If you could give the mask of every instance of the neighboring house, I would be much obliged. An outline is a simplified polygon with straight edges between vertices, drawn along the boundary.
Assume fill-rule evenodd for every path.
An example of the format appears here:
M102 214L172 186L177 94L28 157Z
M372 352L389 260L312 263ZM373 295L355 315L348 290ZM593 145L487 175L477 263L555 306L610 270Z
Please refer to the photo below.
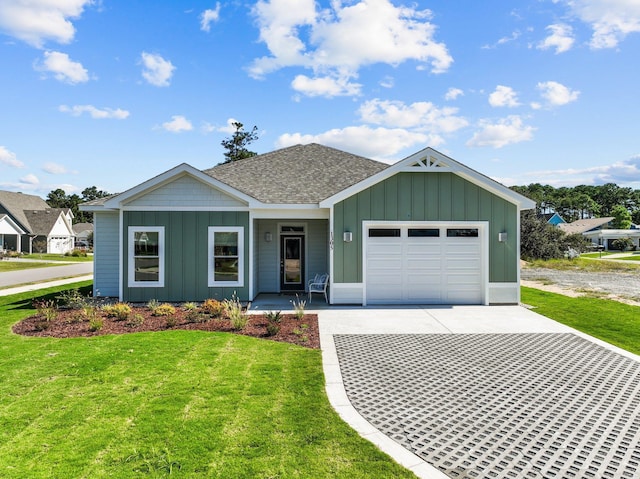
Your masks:
M635 248L640 248L640 230L636 229L610 229L611 221L615 218L611 217L600 218L584 219L569 223L559 225L560 228L568 234L581 234L590 239L593 244L603 246L605 250L613 250L613 243L616 239L627 238L631 239Z
M73 215L70 209L49 208L46 202L38 196L5 191L0 191L0 248L6 250L28 252L34 252L34 242L37 247L40 243L44 252L51 253L64 253L73 249L73 238L72 223ZM1 218L4 214L5 219Z
M330 273L329 302L335 304L431 303L454 304L518 303L519 299L519 211L536 207L532 201L429 147L395 164L389 165L316 144L294 146L201 171L184 163L122 193L83 204L81 210L94 212L94 294L135 302L203 300L209 298L228 298L235 292L242 301L251 300L261 293L303 292L316 273Z
M89 246L92 242L93 230L93 223L77 223L73 225L73 229L75 236L76 243L81 242L87 243Z
M558 213L554 212L555 213L549 213L541 214L540 217L546 222L551 225L556 226L560 224L566 224L566 222Z

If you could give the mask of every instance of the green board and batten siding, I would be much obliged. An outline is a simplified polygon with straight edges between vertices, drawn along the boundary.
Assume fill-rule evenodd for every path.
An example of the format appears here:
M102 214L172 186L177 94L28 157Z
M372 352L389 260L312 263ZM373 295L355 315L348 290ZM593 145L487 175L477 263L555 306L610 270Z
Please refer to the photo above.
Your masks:
M399 173L334 205L334 230L337 239L345 231L353 232L353 241L348 243L338 240L334 242L334 283L362 283L362 221L489 221L489 282L501 283L517 283L517 226L517 206L452 173L431 173ZM496 240L499 232L507 232L508 241L501 243Z
M249 274L249 212L221 211L208 212L204 211L124 211L123 235L124 267L123 279L125 283L123 300L134 302L145 302L151 299L162 301L202 301L208 298L222 299L230 297L235 291L241 300L248 300L250 279ZM165 226L165 280L163 288L128 287L128 254L128 226ZM208 288L208 226L244 226L244 287Z

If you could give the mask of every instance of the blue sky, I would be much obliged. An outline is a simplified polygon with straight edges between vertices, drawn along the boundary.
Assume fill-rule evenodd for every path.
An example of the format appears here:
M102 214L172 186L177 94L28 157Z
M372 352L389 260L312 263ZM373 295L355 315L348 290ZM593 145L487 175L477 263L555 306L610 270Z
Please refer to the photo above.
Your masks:
M74 194L91 185L117 193L184 162L204 170L223 160L222 139L231 135L230 122L259 127L260 139L250 147L259 154L294 144L316 142L392 164L428 145L509 186L537 182L559 186L613 182L640 189L640 0L405 1L397 0L263 0L256 2L109 0L1 0L0 13L0 189L44 195L57 187Z

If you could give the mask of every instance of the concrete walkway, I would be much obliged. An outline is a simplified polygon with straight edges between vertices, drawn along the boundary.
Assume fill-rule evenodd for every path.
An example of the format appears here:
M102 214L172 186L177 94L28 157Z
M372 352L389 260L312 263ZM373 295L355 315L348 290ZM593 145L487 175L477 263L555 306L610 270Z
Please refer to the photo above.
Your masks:
M613 417L609 419L637 434L618 434L615 444L622 451L626 442L633 440L626 456L615 456L611 438L602 437L601 444L585 444L585 424L608 431L614 426L588 414L576 417L575 408L584 399L590 401L584 408L603 408L598 402L608 391L598 390L595 399L580 391L566 400L567 411L556 405L561 390L566 390L574 382L589 381L590 373L575 367L587 357L607 355L595 368L605 371L604 381L612 375L611 362L624 362L620 367L635 371L629 381L640 387L640 357L590 337L519 306L436 306L432 307L348 308L335 307L318 311L326 388L330 402L342 418L361 434L421 478L482 477L505 477L548 477L541 473L545 467L561 471L583 461L576 476L559 474L553 477L582 477L581 473L597 464L612 477L636 477L640 470L628 465L640 457L639 442L640 391L630 390L627 422ZM540 368L545 365L553 370L569 370L568 377L561 377L536 397L541 400L527 412L529 418L510 428L500 424L515 418L517 410L532 394L527 385L543 382L550 371ZM575 427L552 444L544 443L549 417L559 418ZM500 389L512 379L511 375L525 379L508 390ZM430 410L446 390L443 410ZM520 371L510 367L522 357L529 358ZM491 358L495 362L478 371L477 362ZM468 458L469 443L486 452L484 456L476 450ZM475 474L466 475L461 464L476 467ZM461 412L465 413L445 428L443 422ZM527 448L529 442L543 451L537 456ZM479 388L472 402L466 386ZM453 373L460 381L453 386L445 384ZM502 443L496 438L511 434L512 443ZM495 390L501 391L493 403L486 405L486 399L496 397ZM456 365L451 374L441 375L450 365ZM461 436L453 438L449 433L457 427ZM463 429L459 427L474 413L474 418ZM583 447L599 452L584 456ZM477 378L487 379L482 387L475 384ZM396 366L395 373L385 377L385 371ZM573 344L574 356L569 354L566 344ZM429 364L434 358L443 360L445 364ZM445 458L445 449L459 455ZM516 396L522 398L515 403L505 401ZM612 452L602 457L599 447ZM553 448L562 450L557 454L549 454ZM543 401L545 395L551 399L549 405ZM462 395L462 404L453 398ZM621 459L630 461L620 466ZM479 410L476 402L484 404Z

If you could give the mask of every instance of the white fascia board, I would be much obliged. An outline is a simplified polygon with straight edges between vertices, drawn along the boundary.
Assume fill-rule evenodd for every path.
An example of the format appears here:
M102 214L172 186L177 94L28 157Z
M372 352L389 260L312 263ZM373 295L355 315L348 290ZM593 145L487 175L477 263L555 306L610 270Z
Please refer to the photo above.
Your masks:
M144 194L149 191L168 183L184 175L189 175L202 182L222 191L230 196L247 203L249 207L254 206L260 203L253 198L221 182L186 163L183 163L128 190L106 201L103 206L103 209L118 209L122 207L124 203Z
M320 207L329 207L400 172L451 172L463 178L480 187L493 193L509 202L517 205L521 210L535 208L536 203L490 178L429 147L428 147L396 163L376 174L320 202ZM433 164L422 167L413 166L416 162L420 162L426 157L433 159Z

